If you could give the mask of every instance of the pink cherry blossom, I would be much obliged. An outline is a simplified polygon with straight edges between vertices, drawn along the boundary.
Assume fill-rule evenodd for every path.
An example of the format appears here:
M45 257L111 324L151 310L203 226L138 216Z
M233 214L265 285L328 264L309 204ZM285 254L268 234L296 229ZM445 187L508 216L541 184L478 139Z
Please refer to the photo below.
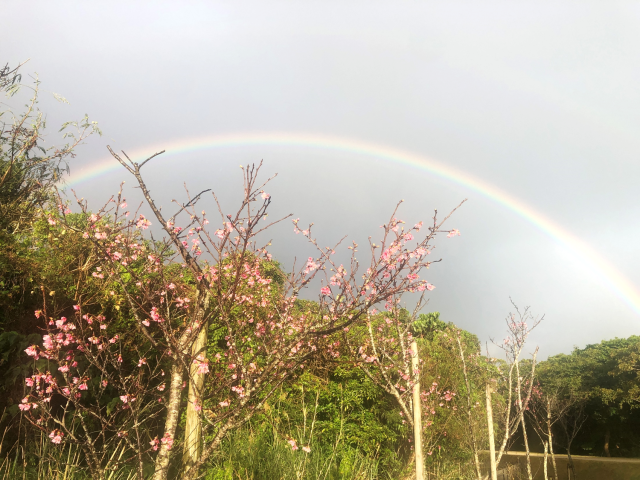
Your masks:
M50 440L51 438L52 443L59 444L60 444L64 435L64 433L59 430L55 429L57 430L53 430L49 435Z
M37 346L35 345L30 346L24 350L27 355L32 356L37 360L39 359L39 355L38 353Z
M162 444L167 445L167 449L170 450L172 447L174 441L173 440L170 434L167 431L167 434L166 432L161 440L161 442Z
M315 270L320 267L320 265L314 261L312 257L309 257L306 266L305 270L305 274L307 274Z
M136 222L136 227L143 229L148 229L150 225L151 227L151 222L147 219L141 214Z
M208 360L204 358L204 356L203 355L199 355L196 359L193 360L193 364L197 366L197 374L205 374L209 372L209 367Z

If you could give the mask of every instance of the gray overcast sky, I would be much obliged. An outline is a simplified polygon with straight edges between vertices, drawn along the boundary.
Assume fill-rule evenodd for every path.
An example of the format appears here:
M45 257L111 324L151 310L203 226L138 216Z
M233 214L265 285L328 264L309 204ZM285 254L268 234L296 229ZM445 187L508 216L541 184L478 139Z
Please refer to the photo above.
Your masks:
M620 273L639 286L640 133L640 2L453 2L314 2L191 2L123 2L3 1L0 16L0 58L13 64L31 58L23 72L39 72L45 94L40 107L48 114L51 144L58 141L54 126L87 113L101 124L105 136L89 140L71 166L76 173L105 157L106 145L130 151L191 137L246 132L281 132L326 134L380 144L428 156L500 188L576 235L605 256ZM417 169L363 155L311 147L279 145L220 148L169 157L150 166L146 175L162 204L182 196L182 181L193 189L213 187L231 209L241 179L238 165L265 159L265 173L280 173L270 188L275 214L292 212L304 222L315 222L318 239L327 245L344 234L363 243L386 219L398 199L406 200L400 217L412 222L452 208L464 197L470 200L450 222L463 236L439 241L435 254L443 259L427 276L436 286L428 310L439 310L444 318L478 334L482 340L504 337L504 318L511 308L509 298L547 317L532 338L544 356L616 336L628 336L640 332L640 316L613 292L588 258L578 256L530 222L481 194ZM286 265L311 252L288 226L273 231L275 255ZM127 176L119 171L74 186L97 207ZM57 104L47 92L62 93L72 104Z

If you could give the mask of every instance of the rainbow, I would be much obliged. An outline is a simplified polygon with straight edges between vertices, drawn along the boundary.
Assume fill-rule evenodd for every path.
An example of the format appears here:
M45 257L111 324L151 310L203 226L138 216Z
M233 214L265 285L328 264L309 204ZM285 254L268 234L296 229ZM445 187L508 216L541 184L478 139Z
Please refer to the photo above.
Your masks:
M634 284L620 272L602 255L582 240L533 208L495 186L464 172L424 156L394 148L364 141L320 134L312 134L280 132L266 133L233 133L169 141L159 146L149 146L127 153L135 161L141 161L157 151L167 150L162 159L180 154L215 148L260 145L295 146L311 147L370 156L392 162L417 168L472 190L500 204L524 219L580 257L587 264L592 266L603 282L610 289L636 313L640 315L640 293ZM123 167L110 156L99 160L92 166L70 177L66 185L74 186Z

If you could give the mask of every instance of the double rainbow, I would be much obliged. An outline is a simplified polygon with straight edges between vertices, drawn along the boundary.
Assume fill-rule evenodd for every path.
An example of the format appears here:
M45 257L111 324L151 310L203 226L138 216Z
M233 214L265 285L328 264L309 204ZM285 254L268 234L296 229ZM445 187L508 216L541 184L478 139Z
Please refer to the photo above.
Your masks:
M149 146L127 153L135 161L141 161L148 156L160 150L166 150L163 158L185 153L221 147L264 145L293 146L311 147L365 155L420 169L479 193L512 211L579 256L597 271L606 285L635 312L640 314L640 293L634 284L613 266L608 260L582 240L526 204L493 185L466 173L423 156L398 149L363 141L319 134L271 132L267 133L236 133L175 140L158 146ZM72 186L98 177L108 172L117 170L122 167L110 156L102 159L78 174L72 175L67 184Z

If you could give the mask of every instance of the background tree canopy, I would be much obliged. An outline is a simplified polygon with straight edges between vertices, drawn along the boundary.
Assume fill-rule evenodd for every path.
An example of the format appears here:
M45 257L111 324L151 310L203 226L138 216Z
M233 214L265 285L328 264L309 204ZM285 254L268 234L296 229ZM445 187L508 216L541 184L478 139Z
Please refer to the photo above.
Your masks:
M566 396L575 396L584 401L586 420L575 441L576 453L602 455L606 455L605 442L609 442L609 454L613 456L627 456L636 457L640 455L640 433L639 361L640 337L633 336L626 339L605 340L599 344L589 345L581 349L577 348L569 355L564 354L556 355L541 363L539 367L539 380L542 387L551 390L556 389Z

